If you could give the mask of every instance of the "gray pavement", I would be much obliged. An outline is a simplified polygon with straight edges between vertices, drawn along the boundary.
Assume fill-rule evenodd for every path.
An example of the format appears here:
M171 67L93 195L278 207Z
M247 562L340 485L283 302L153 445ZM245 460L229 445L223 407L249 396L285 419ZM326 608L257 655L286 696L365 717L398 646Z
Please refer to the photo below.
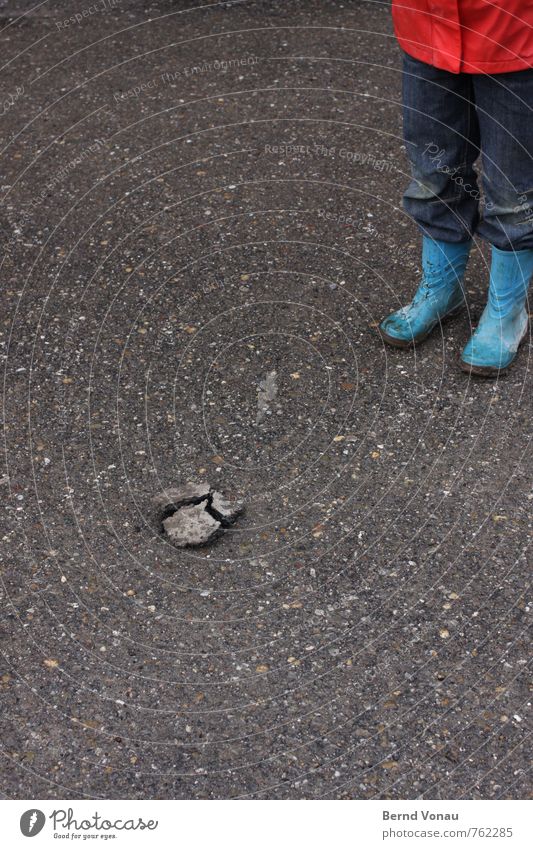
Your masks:
M530 795L530 560L532 496L531 348L525 345L515 368L500 382L471 381L456 367L459 353L484 305L487 252L478 244L468 272L469 312L436 334L416 353L386 350L375 331L383 314L408 299L417 281L418 234L399 206L408 171L401 140L400 57L392 33L388 4L355 0L250 0L203 5L170 0L27 3L2 2L1 315L5 460L1 574L1 791L5 798L520 798ZM246 501L246 513L211 546L177 549L162 532L151 501L156 493L188 481L210 485Z

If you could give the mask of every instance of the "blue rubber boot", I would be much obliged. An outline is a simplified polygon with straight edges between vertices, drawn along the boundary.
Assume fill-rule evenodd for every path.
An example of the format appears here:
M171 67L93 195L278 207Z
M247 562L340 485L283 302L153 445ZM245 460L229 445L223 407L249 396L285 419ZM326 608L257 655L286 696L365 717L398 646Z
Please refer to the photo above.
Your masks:
M526 338L528 331L527 293L529 281L533 272L533 248L517 251L504 251L492 246L492 254L488 301L476 329L463 351L460 361L461 368L466 372L487 377L495 377L507 369L515 360L519 346Z
M381 336L388 343L396 347L405 348L416 345L426 339L435 327L444 320L459 312L465 304L462 282L471 246L471 240L459 243L453 243L435 240L423 235L422 250L422 280L411 303L385 318L379 326Z

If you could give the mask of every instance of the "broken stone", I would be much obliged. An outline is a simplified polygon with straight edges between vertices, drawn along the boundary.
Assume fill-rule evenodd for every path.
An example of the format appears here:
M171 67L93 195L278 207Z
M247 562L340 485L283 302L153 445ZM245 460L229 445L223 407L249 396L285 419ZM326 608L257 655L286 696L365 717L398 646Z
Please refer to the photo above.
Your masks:
M213 489L207 484L196 484L188 482L181 487L168 489L154 497L154 503L159 513L163 530L178 547L206 545L210 543L226 528L230 527L244 510L244 504Z
M209 484L201 484L188 483L178 488L170 488L157 495L153 500L156 507L161 510L163 514L162 519L171 516L177 510L184 506L189 505L198 504L209 497L211 490Z
M180 508L171 516L163 521L164 530L173 542L180 547L201 545L211 543L222 531L222 525L205 508L205 504L201 503L197 505L185 506Z
M230 500L222 494L216 491L212 492L210 507L211 511L221 523L223 527L227 527L233 524L242 513L244 509L244 504L235 500Z

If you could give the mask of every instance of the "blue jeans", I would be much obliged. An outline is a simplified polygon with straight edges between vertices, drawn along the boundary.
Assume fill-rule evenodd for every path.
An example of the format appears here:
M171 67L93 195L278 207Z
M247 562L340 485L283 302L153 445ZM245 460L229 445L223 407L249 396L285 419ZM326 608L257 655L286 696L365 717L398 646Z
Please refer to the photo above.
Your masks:
M425 233L433 238L451 242L465 241L476 234L502 250L519 250L533 247L533 69L494 75L454 74L424 63L404 54L403 81L403 105L404 135L413 178L404 195L403 206ZM480 193L474 163L481 153L483 207L480 212Z

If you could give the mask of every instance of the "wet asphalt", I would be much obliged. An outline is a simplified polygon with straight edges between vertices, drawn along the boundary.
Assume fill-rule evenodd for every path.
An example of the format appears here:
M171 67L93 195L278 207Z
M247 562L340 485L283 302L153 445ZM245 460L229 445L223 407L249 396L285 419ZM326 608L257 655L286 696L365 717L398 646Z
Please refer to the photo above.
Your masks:
M401 138L400 63L387 3L352 0L247 0L203 5L175 0L72 2L0 2L2 38L1 177L3 416L4 449L0 627L2 716L0 786L4 798L172 798L377 799L522 798L530 795L530 552L532 529L532 363L528 344L510 374L497 381L470 380L456 361L485 303L487 248L477 243L468 272L469 311L433 335L417 352L386 349L375 330L381 317L410 298L418 278L419 236L400 206L408 169ZM208 485L246 501L246 513L211 546L178 550L164 534L151 500L158 491L189 481Z

